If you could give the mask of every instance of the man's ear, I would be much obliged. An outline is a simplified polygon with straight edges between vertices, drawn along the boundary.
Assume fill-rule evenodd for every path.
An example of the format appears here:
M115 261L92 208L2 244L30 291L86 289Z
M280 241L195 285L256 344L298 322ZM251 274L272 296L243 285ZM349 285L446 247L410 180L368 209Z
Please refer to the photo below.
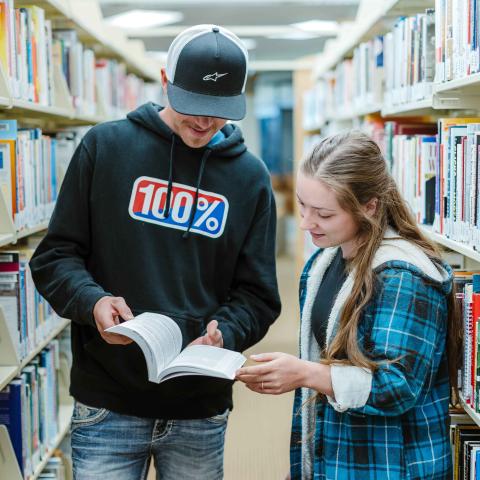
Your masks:
M373 217L375 214L377 210L378 200L379 199L375 197L371 199L364 205L365 212L367 216Z
M161 68L161 81L162 87L165 93L166 93L167 89L167 85L168 81L165 68Z

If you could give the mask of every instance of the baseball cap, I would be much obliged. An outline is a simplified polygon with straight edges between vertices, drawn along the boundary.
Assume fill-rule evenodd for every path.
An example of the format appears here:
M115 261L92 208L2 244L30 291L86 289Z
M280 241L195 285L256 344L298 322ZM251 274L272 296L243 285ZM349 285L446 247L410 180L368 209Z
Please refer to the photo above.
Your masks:
M177 112L188 115L208 116L240 121L246 114L245 88L247 77L248 52L237 36L225 28L207 24L192 27L185 30L174 39L167 54L166 71L168 80L167 94L170 105Z

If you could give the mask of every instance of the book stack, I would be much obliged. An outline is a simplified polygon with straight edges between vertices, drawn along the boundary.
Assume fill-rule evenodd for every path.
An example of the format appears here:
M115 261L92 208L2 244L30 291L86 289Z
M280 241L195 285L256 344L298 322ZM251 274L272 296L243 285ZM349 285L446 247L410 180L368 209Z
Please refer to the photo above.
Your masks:
M439 83L462 78L480 71L479 61L480 57L479 43L480 39L480 6L478 0L435 0L436 36L435 40L436 56L436 70L435 81Z
M50 21L45 19L45 11L41 8L34 6L14 8L14 0L0 0L0 63L9 81L14 98L25 100L47 106L54 104L55 94L52 47L52 26Z
M480 135L480 118L445 118L438 121L438 153L435 172L436 178L435 220L434 225L435 231L457 241L477 249L480 244L480 214L478 206L479 188L479 157Z
M477 378L480 374L478 352L479 336L480 308L480 274L475 271L469 271L464 270L455 272L455 281L457 288L457 297L460 303L462 312L464 328L464 359L462 371L462 396L465 402L476 412L480 412L479 397L479 386L477 382Z
M353 60L354 89L353 110L362 110L382 102L384 94L384 38L378 35L375 39L362 43L354 49Z
M480 427L469 423L460 423L452 425L450 434L452 446L454 474L452 479L456 480L475 480L480 477Z
M437 128L435 124L424 124L413 121L385 121L385 136L383 149L387 163L399 189L419 224L432 224L434 219L435 193L435 172L437 144L436 132Z
M59 324L60 320L48 303L44 300L35 288L28 263L35 250L28 248L24 248L13 251L0 250L0 303L14 347L20 360L24 358L41 343L52 330Z
M49 453L59 432L59 401L57 371L58 371L59 345L57 340L53 340L21 372L19 376L12 381L0 393L0 423L7 427L17 461L24 479L29 479L39 464Z
M385 37L385 107L390 108L398 105L425 99L431 97L435 73L435 11L427 8L426 12L413 16L399 18L394 27L393 31L388 33Z
M40 128L29 129L25 128L19 128L17 120L0 120L0 187L3 194L8 211L14 222L16 230L20 232L25 229L34 227L45 222L50 218L67 165L70 160L76 142L65 133L59 133L59 140L53 135L45 135Z

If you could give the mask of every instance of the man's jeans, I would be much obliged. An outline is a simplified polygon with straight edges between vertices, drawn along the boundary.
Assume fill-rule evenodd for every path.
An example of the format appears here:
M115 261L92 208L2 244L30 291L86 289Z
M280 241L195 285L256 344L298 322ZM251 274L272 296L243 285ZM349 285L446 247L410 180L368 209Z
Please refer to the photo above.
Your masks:
M159 420L142 418L118 414L105 409L94 408L75 402L71 428L73 471L75 480L142 480L146 478L151 456L153 456L158 480L219 480L223 478L223 457L225 433L229 411L217 416L205 419L189 420Z

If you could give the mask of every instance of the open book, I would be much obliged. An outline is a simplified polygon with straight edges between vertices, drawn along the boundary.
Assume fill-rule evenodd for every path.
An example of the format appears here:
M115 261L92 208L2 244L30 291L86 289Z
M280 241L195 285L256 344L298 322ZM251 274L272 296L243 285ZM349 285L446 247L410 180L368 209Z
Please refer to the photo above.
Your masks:
M246 358L240 353L217 347L202 345L188 346L181 352L182 340L182 333L177 324L169 317L159 314L146 312L139 315L133 319L107 329L106 332L120 334L128 337L137 343L145 356L148 372L148 381L159 383L172 378L187 375L203 375L233 380L237 369L245 363Z

